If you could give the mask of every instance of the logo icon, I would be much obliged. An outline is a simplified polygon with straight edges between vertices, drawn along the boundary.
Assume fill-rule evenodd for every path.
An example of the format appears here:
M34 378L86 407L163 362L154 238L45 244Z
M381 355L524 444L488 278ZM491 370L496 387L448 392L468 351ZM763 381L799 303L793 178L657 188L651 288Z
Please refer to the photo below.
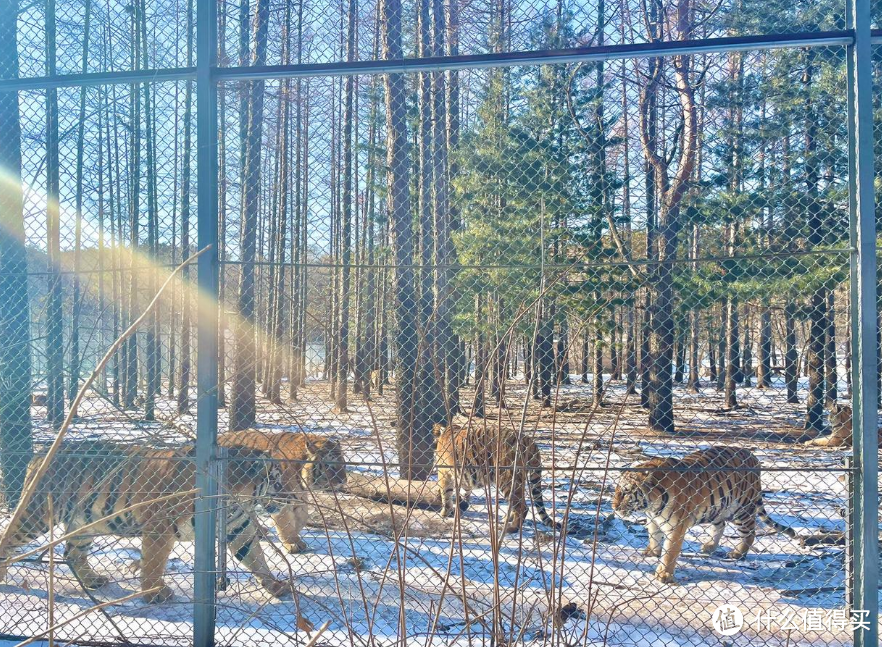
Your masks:
M716 632L722 636L733 636L740 632L744 623L744 618L742 613L736 606L729 604L723 604L715 610L712 616L712 623Z

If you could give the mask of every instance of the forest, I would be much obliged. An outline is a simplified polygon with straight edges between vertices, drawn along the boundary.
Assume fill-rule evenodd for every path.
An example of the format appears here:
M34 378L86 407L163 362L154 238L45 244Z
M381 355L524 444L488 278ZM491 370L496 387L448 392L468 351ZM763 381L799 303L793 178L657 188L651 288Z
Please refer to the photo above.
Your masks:
M205 399L216 397L219 431L306 432L339 441L351 491L310 493L316 511L304 531L306 553L268 552L271 568L302 584L312 616L340 604L338 643L366 634L402 638L456 626L487 601L493 631L535 631L536 599L563 591L585 615L585 645L628 644L636 627L655 645L682 631L700 636L710 612L674 613L666 604L695 598L832 610L851 584L846 543L855 483L836 446L803 445L831 431L836 404L851 404L853 371L851 275L848 51L835 35L846 29L846 5L838 0L386 0L220 0L217 5L216 104L198 106L196 68L203 7L193 0L0 0L0 469L5 505L15 508L30 457L58 435L178 448L195 439ZM794 532L784 538L766 532L748 562L684 552L682 589L650 588L642 560L646 528L613 515L610 495L638 459L677 456L716 442L752 449L762 461L766 506ZM542 468L530 498L545 494L557 534L527 523L517 538L498 543L491 497L446 524L435 500L401 519L351 484L435 486L437 430L455 423L534 437ZM262 600L246 584L222 580L218 621L231 645L240 634L274 644L302 628L287 606ZM107 611L86 633L93 641L126 634L168 645L192 618L136 606ZM0 631L17 635L35 632L30 584L47 573L38 566L19 566L28 573L20 590L2 589ZM197 164L205 114L216 116L216 179ZM216 294L191 259L215 227ZM133 547L102 545L102 564L125 583ZM185 546L170 563L188 597L196 550ZM876 131L882 118L882 49L872 56ZM99 368L102 357L135 321L141 324ZM69 577L65 613L82 592ZM773 33L791 40L771 47L755 39ZM672 47L665 56L633 49L646 44ZM882 169L882 136L875 136L873 158ZM218 357L198 356L207 335ZM882 5L872 2L873 27L881 25ZM708 47L684 53L673 46L700 42ZM208 223L198 209L217 201Z
M806 430L821 431L824 406L850 387L847 299L847 148L841 48L789 48L687 56L389 75L333 76L220 83L218 177L221 326L219 383L231 430L249 428L257 420L258 396L272 402L295 399L308 380L325 381L327 405L342 414L350 401L395 384L400 458L411 476L424 479L431 462L431 426L463 412L482 413L485 401L504 403L506 382L519 374L544 406L551 406L556 383L590 379L594 402L603 403L604 380L624 381L646 409L648 428L675 435L674 389L714 383L732 410L743 387L786 389L788 402L804 401ZM9 191L8 229L26 240L26 249L4 254L4 347L7 388L0 411L28 427L31 392L44 394L49 425L59 426L84 374L155 290L160 268L175 264L196 250L193 83L180 81L36 91L3 94L4 166L21 173L23 192ZM833 29L844 19L834 3L701 2L532 5L503 0L460 6L452 0L371 6L353 2L334 8L257 0L219 6L219 64L243 67L535 50ZM6 37L0 69L5 76L158 68L194 64L194 3L114 5L93 0L58 7L50 0L20 8L18 42ZM114 406L155 419L157 401L171 399L181 415L193 406L196 306L188 268L183 282L138 336L126 343L98 384Z

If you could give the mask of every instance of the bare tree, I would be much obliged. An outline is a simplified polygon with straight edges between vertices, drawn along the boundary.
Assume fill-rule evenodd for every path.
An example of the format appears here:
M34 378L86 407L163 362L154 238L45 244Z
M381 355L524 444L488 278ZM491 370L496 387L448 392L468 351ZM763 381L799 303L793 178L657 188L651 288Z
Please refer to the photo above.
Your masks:
M354 78L351 74L345 77L343 125L343 173L341 240L340 256L341 268L339 302L339 311L335 411L342 413L347 411L347 395L349 364L349 327L350 309L352 224L353 208L353 113ZM348 63L355 60L355 31L356 5L355 0L348 0L348 22L346 55Z
M84 151L87 87L81 87L79 99L79 112L77 130L75 183L76 183L75 203L74 264L73 270L71 334L70 339L70 370L68 392L68 399L72 404L79 388L81 358L79 336L83 297L80 282L82 265L83 181ZM84 74L88 71L88 53L90 38L92 0L86 0L84 7L84 24L80 72Z
M809 333L807 349L807 360L809 387L806 408L805 429L823 431L823 415L824 399L826 395L824 369L825 337L827 330L827 298L825 286L820 286L815 289L810 298L809 315ZM806 59L802 77L805 105L805 127L804 131L805 151L805 176L807 211L807 241L810 248L819 247L823 240L824 226L821 207L818 194L818 169L816 155L817 123L812 99L811 88L814 78L814 51L808 50L805 54Z
M432 428L427 416L417 407L416 376L418 348L416 310L415 277L413 268L414 250L410 198L410 146L407 133L406 91L403 75L387 73L384 77L386 114L388 205L392 228L396 273L395 281L397 416L397 443L402 476L408 479L424 479L430 474L432 463ZM381 0L380 9L382 52L384 59L402 59L402 16L400 0Z
M191 170L192 82L187 80L185 87L183 123L183 143L181 177L181 244L182 258L188 258L190 251L190 216ZM190 407L189 392L191 383L192 355L191 341L192 297L190 291L185 288L182 297L179 369L177 399L177 410L180 415L186 413ZM188 0L186 25L187 33L186 38L187 64L192 66L193 50L193 1ZM182 281L186 286L190 278L190 269L188 264L182 271Z
M256 304L255 269L258 224L260 211L261 165L261 152L265 82L259 80L248 82L246 98L246 131L244 140L240 246L241 250L241 271L237 307L239 316L235 324L235 351L230 409L230 430L246 429L254 425L256 418L256 369L257 349L255 341L255 308ZM254 47L250 60L250 65L259 66L266 64L269 9L269 0L256 0L252 24Z
M61 269L59 150L58 98L56 89L46 89L46 183L48 273L48 291L46 345L47 369L47 417L54 429L58 429L63 421L65 413L64 392L64 352L62 304L63 292ZM56 66L56 45L55 0L47 0L45 19L46 43L46 72L48 76L54 75Z
M658 189L659 204L657 230L657 262L651 269L649 280L652 296L650 329L652 356L649 379L651 389L648 395L649 424L652 429L667 433L674 433L673 388L672 369L675 329L672 313L675 300L673 262L676 256L679 231L681 226L680 211L693 171L697 148L697 117L694 90L692 85L690 56L679 55L672 58L675 90L679 101L682 127L676 171L672 178L669 161L658 153L659 146L649 128L648 99L658 92L663 66L660 64L641 95L641 137L645 156L652 171L654 183ZM689 40L692 32L691 0L677 0L674 19L675 33L680 40Z

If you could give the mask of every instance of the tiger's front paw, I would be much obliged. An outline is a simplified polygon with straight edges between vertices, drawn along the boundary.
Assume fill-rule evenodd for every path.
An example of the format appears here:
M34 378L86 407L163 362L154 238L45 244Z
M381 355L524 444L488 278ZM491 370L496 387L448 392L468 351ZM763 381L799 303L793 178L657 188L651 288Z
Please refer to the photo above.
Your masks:
M731 551L726 555L727 559L736 560L740 560L746 558L746 551L741 551L736 549L736 550Z
M655 574L655 579L662 583L667 584L672 584L676 582L673 573L669 572L663 567L660 565Z
M523 520L519 516L515 515L509 515L506 519L504 526L507 533L511 534L515 534L519 532L523 524Z
M291 597L291 588L287 581L272 579L268 578L261 581L262 586L272 595L278 599L282 599Z
M174 596L172 589L164 584L160 584L156 590L148 593L145 593L143 597L144 601L149 604L161 604L170 601Z
M643 552L644 556L651 557L661 557L661 546L656 547L648 546Z
M718 546L717 544L708 542L702 545L701 552L707 555L712 555L716 550Z
M307 551L309 547L307 543L299 537L294 543L283 543L285 550L290 554L296 554L301 553Z
M108 577L94 573L80 574L83 585L86 589L94 590L99 589L106 585L110 581Z

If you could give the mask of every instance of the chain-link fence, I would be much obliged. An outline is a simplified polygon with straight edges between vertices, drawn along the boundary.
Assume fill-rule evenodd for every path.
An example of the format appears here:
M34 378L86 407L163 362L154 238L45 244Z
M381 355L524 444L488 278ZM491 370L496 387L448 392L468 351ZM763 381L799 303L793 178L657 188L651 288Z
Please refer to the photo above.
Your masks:
M382 0L378 3L249 0L233 3L0 0L0 467L6 511L0 543L0 634L24 642L161 645L876 645L880 521L877 470L880 357L873 167L882 168L880 49L870 47L879 8L867 2L541 1Z

